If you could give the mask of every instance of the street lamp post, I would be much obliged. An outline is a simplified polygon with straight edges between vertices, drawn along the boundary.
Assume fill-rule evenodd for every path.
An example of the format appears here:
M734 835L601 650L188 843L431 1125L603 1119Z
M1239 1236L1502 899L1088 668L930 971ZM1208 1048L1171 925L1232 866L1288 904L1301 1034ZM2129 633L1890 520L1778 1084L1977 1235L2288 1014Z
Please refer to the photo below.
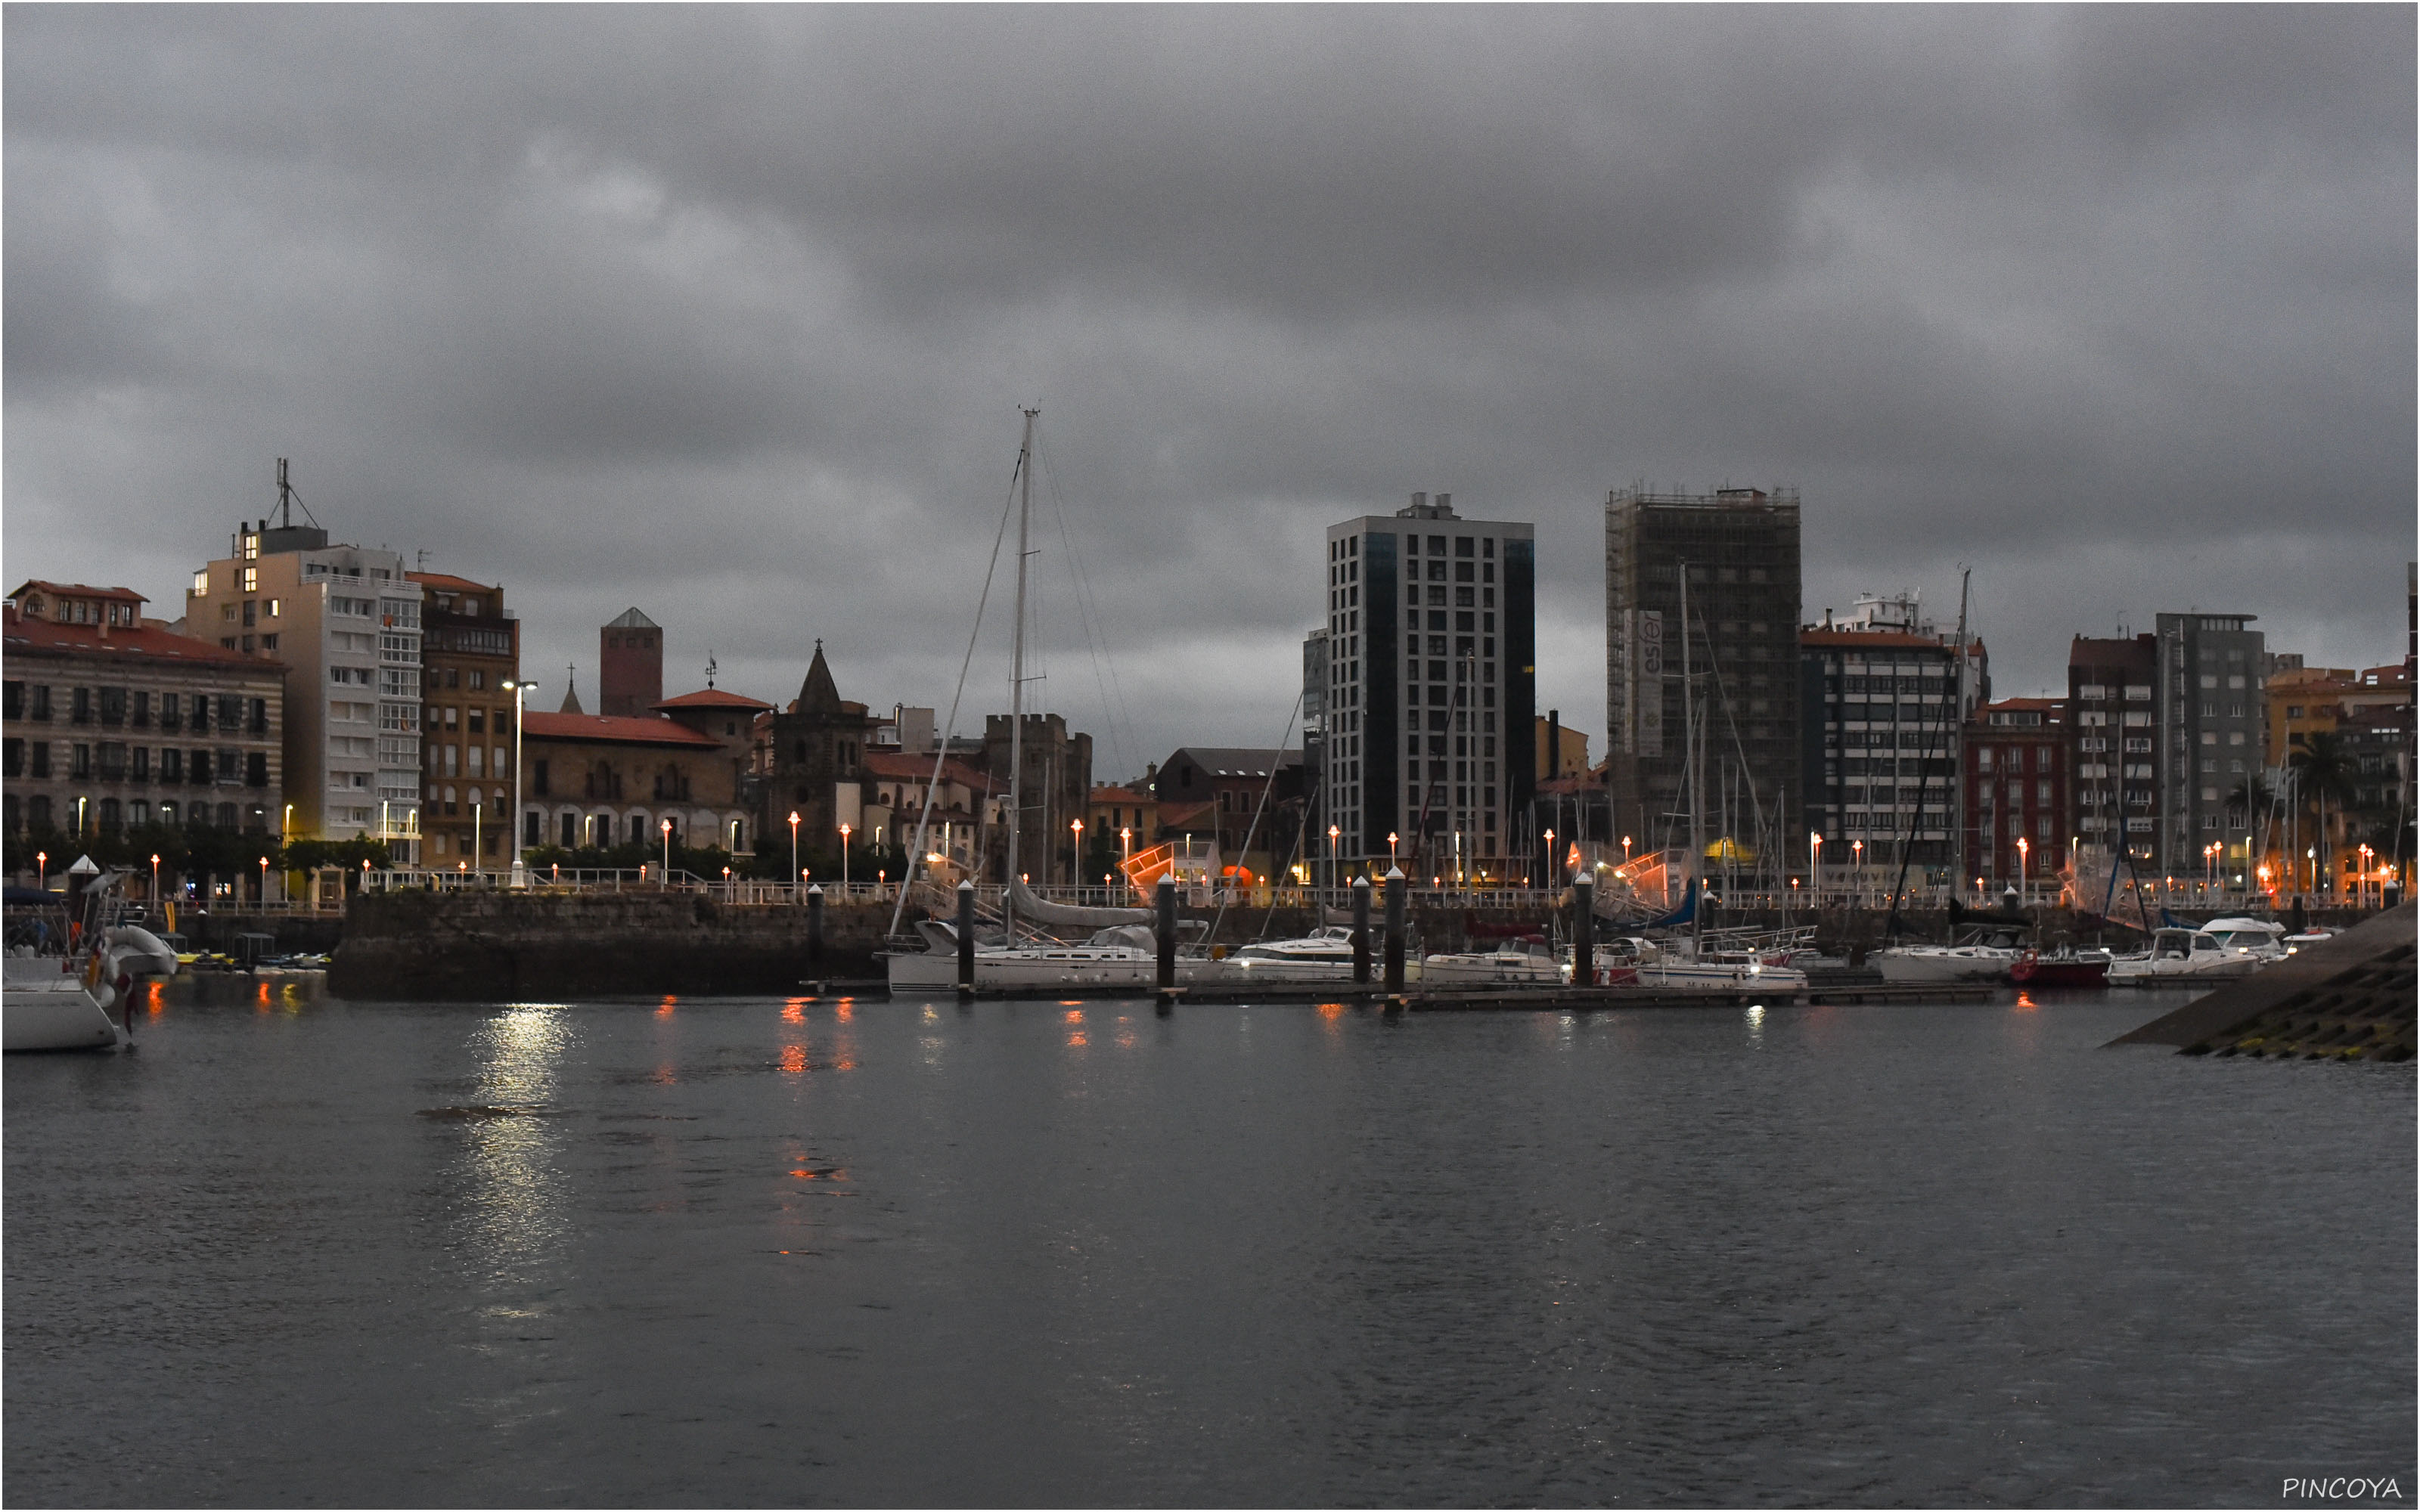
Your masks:
M670 838L673 826L670 818L665 818L659 821L659 831L663 851L663 884L669 887L669 853Z
M1542 883L1552 876L1555 865L1555 831L1550 827L1544 832L1545 863L1541 874Z
M162 858L159 854L155 853L150 856L151 878L150 902L156 906L160 901L159 879L159 870Z
M1632 837L1624 835L1621 840L1624 852L1624 869L1630 865L1633 841Z
M1390 856L1390 872L1398 870L1396 855L1399 838L1397 833L1390 831L1388 836Z
M1809 832L1809 868L1808 884L1811 893L1816 897L1816 906L1821 907L1822 874L1820 868L1820 858L1823 837L1820 832Z
M483 802L474 802L472 806L474 826L472 864L476 867L483 853L482 843L483 836Z
M2021 836L2016 842L2020 853L2020 900L2021 905L2029 900L2030 884L2029 879L2029 840Z
M47 851L37 851L38 866L38 890L46 891L47 857Z
M1853 886L1861 890L1864 885L1864 878L1862 871L1862 855L1863 843L1861 839L1852 841L1853 856Z
M1337 887L1340 862L1339 846L1342 832L1340 826L1331 824L1326 831L1330 845L1330 860L1329 889L1333 890Z
M266 894L266 878L269 866L269 859L265 855L259 857L259 887L258 900L265 913L268 900Z
M1080 845L1081 835L1084 825L1082 819L1074 819L1069 822L1073 840L1073 860L1070 870L1071 880L1080 887L1082 859ZM1104 903L1109 902L1105 891Z
M1119 874L1126 879L1131 887L1130 872L1132 827L1129 825L1121 827L1120 832L1122 847L1122 861Z
M514 763L510 884L514 887L526 887L526 878L522 856L523 833L527 823L521 814L522 794L522 732L524 704L527 692L537 685L531 682L516 679L507 681L504 686L512 691L515 699Z
M844 823L838 826L843 841L844 880L842 898L846 899L849 883L849 844L853 827L850 824Z
M790 870L793 879L802 875L799 862L799 829L800 815L794 810L787 814L792 842L792 866ZM795 897L802 896L802 884L794 880L792 884Z
M281 845L290 844L291 815L295 806L290 802L284 805L281 825Z

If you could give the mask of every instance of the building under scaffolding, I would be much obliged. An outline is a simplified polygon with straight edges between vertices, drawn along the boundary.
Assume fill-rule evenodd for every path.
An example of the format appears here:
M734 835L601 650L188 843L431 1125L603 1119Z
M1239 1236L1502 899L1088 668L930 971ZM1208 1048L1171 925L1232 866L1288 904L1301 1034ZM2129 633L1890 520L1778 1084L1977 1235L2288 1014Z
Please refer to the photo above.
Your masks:
M1645 849L1686 841L1689 733L1683 730L1683 704L1695 708L1706 790L1696 798L1710 850L1729 838L1726 863L1798 844L1803 832L1799 744L1800 503L1796 489L1724 489L1702 495L1655 494L1636 488L1612 491L1606 503L1609 788L1613 824ZM1687 583L1686 658L1697 696L1683 698L1683 572Z

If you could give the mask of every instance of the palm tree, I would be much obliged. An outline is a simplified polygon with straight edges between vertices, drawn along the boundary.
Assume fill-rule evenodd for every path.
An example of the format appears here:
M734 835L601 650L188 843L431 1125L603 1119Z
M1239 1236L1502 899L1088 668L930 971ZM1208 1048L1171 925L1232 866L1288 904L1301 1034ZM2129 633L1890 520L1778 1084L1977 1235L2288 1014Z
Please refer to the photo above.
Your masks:
M2274 795L2263 773L2256 767L2226 795L2226 803L2230 814L2247 834L2248 849L2247 866L2257 865L2265 853L2264 821L2274 798Z
M2335 732L2314 732L2307 736L2306 745L2289 754L2288 765L2294 775L2299 794L2318 807L2319 841L2325 866L2332 867L2333 856L2329 849L2326 820L2328 801L2335 798L2340 818L2357 794L2357 762ZM2333 870L2323 870L2321 874L2333 876Z

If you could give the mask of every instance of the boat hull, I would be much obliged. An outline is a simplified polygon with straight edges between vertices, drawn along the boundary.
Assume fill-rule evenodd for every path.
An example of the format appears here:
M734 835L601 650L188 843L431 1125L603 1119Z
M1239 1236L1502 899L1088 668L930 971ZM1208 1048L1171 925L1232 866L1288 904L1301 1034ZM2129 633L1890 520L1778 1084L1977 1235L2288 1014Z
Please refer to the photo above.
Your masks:
M2002 981L2009 977L2016 957L1947 953L1900 954L1886 950L1875 954L1870 961L1888 983L1923 985Z
M2020 985L2040 988L2103 988L2108 985L2110 964L2104 961L2021 961L2009 968L2009 977Z
M129 1042L129 1038L98 999L73 978L55 984L34 985L11 984L0 995L0 1051L19 1052L116 1049Z

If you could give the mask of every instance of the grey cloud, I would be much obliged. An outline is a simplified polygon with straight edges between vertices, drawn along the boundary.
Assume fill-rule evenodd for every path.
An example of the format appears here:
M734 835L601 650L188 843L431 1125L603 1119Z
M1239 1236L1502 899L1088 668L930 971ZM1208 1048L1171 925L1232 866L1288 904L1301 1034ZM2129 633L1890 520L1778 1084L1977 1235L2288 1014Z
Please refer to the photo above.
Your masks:
M794 691L802 648L820 633L865 674L852 697L944 700L1013 450L1017 404L1042 404L1052 479L1078 538L1145 745L1208 736L1202 687L1291 695L1296 638L1318 614L1314 546L1326 522L1445 488L1475 513L1537 520L1546 563L1548 692L1576 723L1598 720L1597 507L1609 485L1794 481L1806 490L1809 609L1869 586L1954 584L1958 561L1977 563L2004 667L2047 681L2071 631L2195 595L2216 577L2351 659L2393 650L2396 588L2355 590L2329 554L2399 562L2411 549L2413 18L2393 9L1465 9L85 8L17 6L6 17L6 378L12 567L33 541L163 596L261 501L268 455L292 454L340 530L505 582L529 620L533 664L593 657L593 625L636 600L764 697ZM54 520L110 520L123 565ZM1065 658L1082 640L1063 619L1045 638ZM2105 581L2071 562L2129 563Z

